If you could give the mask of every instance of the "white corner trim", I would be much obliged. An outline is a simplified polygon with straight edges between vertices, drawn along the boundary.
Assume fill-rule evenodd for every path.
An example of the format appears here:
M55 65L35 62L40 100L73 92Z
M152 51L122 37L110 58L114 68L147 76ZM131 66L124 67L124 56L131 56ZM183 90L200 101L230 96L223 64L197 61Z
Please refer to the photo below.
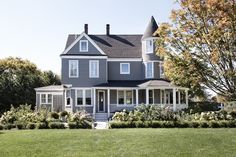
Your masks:
M79 42L80 46L80 52L88 52L88 40L80 40L80 44ZM86 44L86 50L82 50L82 43L85 42Z
M81 33L79 37L68 47L62 52L62 54L66 54L72 47L74 47L75 44L78 43L78 40L79 42L82 37L86 37L88 40L88 42L89 40L94 47L95 45L95 49L96 47L100 53L104 55L107 55L101 50L100 46L99 48L98 45L84 32L82 33Z
M89 78L99 78L99 60L89 60ZM96 76L92 76L92 63L96 63L97 67L97 75Z
M120 63L120 74L130 74L130 63ZM122 65L128 65L128 72L123 72L122 69Z

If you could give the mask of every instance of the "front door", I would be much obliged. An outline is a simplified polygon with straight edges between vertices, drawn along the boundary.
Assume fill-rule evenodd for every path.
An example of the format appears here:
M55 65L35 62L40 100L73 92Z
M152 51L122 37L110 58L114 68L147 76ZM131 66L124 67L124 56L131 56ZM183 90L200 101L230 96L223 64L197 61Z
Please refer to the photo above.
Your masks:
M98 91L98 112L105 112L105 92L103 91Z

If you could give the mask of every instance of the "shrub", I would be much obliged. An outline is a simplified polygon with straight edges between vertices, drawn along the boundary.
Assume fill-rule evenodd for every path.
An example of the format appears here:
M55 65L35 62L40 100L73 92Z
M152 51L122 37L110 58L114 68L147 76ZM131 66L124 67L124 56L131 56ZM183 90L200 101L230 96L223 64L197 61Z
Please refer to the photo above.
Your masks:
M69 129L74 129L78 128L78 126L76 122L70 122L68 123Z
M148 126L148 122L138 121L136 121L135 124L136 128L147 128ZM129 128L133 126L131 122L129 125Z
M36 126L37 129L47 129L49 127L45 124L47 123L37 123Z
M228 127L233 128L235 128L236 126L236 120L231 120L233 121L228 121Z
M153 122L149 123L149 127L156 128L162 128L163 127L163 123L160 121L151 121Z
M59 122L53 122L49 123L49 128L54 129L65 129L65 125L63 123Z
M5 124L4 127L4 129L9 130L11 130L13 127L14 129L13 124Z
M36 127L36 123L30 123L28 124L27 124L26 128L29 129L35 129Z
M190 123L187 121L176 121L175 123L174 121L174 126L180 128L186 128L190 127Z
M201 124L197 121L192 121L191 123L190 121L190 126L194 128L198 128L200 125Z
M175 126L173 121L163 121L163 127L166 128L174 128Z
M220 127L223 128L227 128L229 123L227 122L229 121L227 121L223 120L225 121L220 121L218 122Z
M61 117L64 117L69 114L68 113L67 111L62 111L60 114Z
M50 114L51 118L58 119L59 119L59 114L56 112L51 112L51 116Z
M85 129L92 129L92 123L88 121L84 121L81 123L77 123L78 127L78 128Z
M18 130L20 130L25 129L25 125L21 123L17 123L16 126Z
M208 128L209 126L208 122L204 121L201 121L200 123L200 127L203 128Z
M220 128L221 125L220 125L218 121L210 121L209 123L209 127L214 128Z
M110 122L110 127L113 128L129 128L129 123L127 122Z
M0 124L0 130L3 130L4 128L4 126Z

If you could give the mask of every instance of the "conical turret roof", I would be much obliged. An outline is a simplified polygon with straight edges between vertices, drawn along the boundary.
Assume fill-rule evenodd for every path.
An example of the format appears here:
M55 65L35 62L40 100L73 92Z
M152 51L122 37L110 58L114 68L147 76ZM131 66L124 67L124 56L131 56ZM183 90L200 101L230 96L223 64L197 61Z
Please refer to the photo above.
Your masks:
M150 37L157 37L153 35L154 33L158 28L158 26L153 16L152 16L148 24L144 33L142 37L142 41L143 40Z

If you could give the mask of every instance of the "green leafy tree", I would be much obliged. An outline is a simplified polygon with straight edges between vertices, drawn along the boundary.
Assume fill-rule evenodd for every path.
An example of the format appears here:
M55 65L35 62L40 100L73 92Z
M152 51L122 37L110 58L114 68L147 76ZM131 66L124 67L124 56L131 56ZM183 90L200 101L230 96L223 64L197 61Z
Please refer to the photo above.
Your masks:
M172 24L165 23L161 24L159 28L156 32L159 36L157 43L157 51L159 55L163 55L167 60L167 64L165 64L167 77L176 83L190 88L196 93L201 92L203 87L210 89L216 93L226 98L226 100L236 100L236 0L177 0L180 6L178 10L173 10L171 16Z
M59 78L50 72L50 74L41 72L36 66L36 65L27 60L23 60L19 58L14 58L10 57L5 59L0 59L0 112L2 112L10 109L11 105L18 108L19 104L35 104L35 92L34 88L49 85L53 82L54 84L56 83L60 83L54 78Z

